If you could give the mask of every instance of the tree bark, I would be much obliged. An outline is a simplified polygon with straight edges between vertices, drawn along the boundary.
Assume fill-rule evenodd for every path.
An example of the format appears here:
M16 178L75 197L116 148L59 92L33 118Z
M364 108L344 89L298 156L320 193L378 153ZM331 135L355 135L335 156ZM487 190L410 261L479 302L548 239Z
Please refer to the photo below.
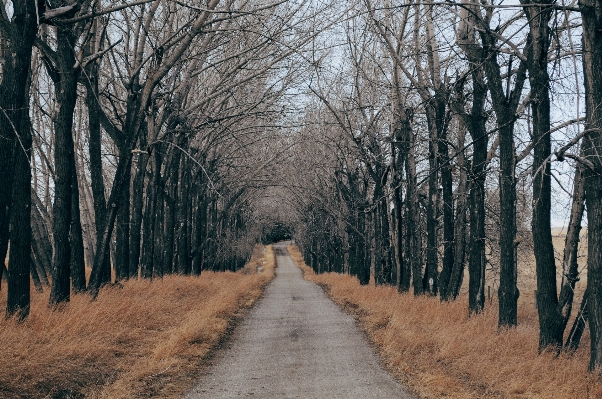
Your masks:
M83 234L80 216L78 180L74 161L72 168L73 178L72 185L71 214L72 218L69 236L71 250L70 259L70 264L71 284L75 293L80 293L86 291L86 283L85 268L84 251Z
M582 220L585 206L583 173L584 166L577 163L575 173L572 202L569 223L566 234L562 266L562 277L561 288L558 301L557 312L562 315L563 321L563 332L565 329L571 314L574 297L574 290L576 283L579 279L578 251L579 245Z
M86 104L88 111L88 142L90 165L89 163L94 210L94 216L96 247L95 259L99 256L98 251L102 249L98 247L98 243L103 234L107 215L107 205L105 197L105 189L102 162L102 138L100 112L102 112L98 103L98 66L95 61L86 66L86 90ZM111 281L111 275L110 250L107 246L106 252L103 256L104 262L101 267L99 278L99 284L101 286ZM96 49L95 41L91 41L90 46L90 54L94 53Z
M137 278L139 269L141 248L140 249L142 236L141 234L144 197L144 183L148 158L148 154L144 153L138 153L137 160L135 164L135 176L133 180L131 193L132 201L132 207L131 222L129 242L129 259L128 278ZM141 143L140 148L146 148L145 143ZM151 185L149 184L147 188Z
M525 7L525 12L529 22L530 32L527 42L527 64L531 89L533 157L532 173L533 189L533 205L532 230L537 280L537 306L540 330L539 337L539 351L551 346L561 350L565 323L561 313L558 312L558 301L554 252L551 230L551 168L549 160L551 153L550 124L550 110L548 62L548 54L550 43L550 32L549 23L552 13L549 0L522 0L522 4L537 5L541 7Z
M38 272L36 268L35 261L32 253L32 256L30 264L30 273L35 289L38 293L42 293L43 289Z
M35 255L38 261L45 271L44 276L52 272L52 246L47 229L46 228L38 207L34 204L32 204L32 214L31 218L32 232L32 244Z
M127 170L124 177L123 188L119 202L119 208L117 214L116 227L116 251L114 268L116 280L123 280L128 278L129 274L129 261L130 213L130 186L131 170ZM120 152L120 156L127 156L131 158L131 155L124 155L125 149Z
M409 150L406 165L407 190L406 211L407 228L408 234L406 235L408 243L405 245L409 251L408 257L411 263L412 283L414 291L414 295L420 295L424 292L422 279L423 277L422 266L423 262L422 249L422 236L417 232L420 228L420 209L417 188L417 182L416 161L413 151L410 150L414 148L414 135L410 131L407 140L409 144Z
M602 146L602 16L602 0L580 0L579 5L581 12L583 28L583 71L585 91L586 117L585 129L591 132L583 138L584 156L593 166L593 170L588 168L584 172L588 225L588 274L587 289L589 293L587 308L591 341L589 370L602 375L602 160L599 154L599 150Z
M187 275L190 274L191 269L189 251L188 252L189 245L188 224L189 222L187 217L188 213L189 199L189 184L188 180L189 176L188 167L188 159L182 156L180 160L178 193L177 208L176 245L177 246L176 255L177 267L178 273Z
M517 286L517 268L515 255L516 247L516 177L515 172L516 160L514 138L514 125L516 121L516 112L526 77L527 63L522 59L515 74L515 82L513 90L504 91L501 70L498 60L499 51L496 42L496 38L492 33L481 32L484 62L483 63L493 107L497 120L497 126L499 133L499 189L500 211L500 283L498 291L499 309L498 326L501 328L517 326L517 305L519 294ZM507 70L512 71L511 62ZM511 79L511 74L505 79Z
M422 283L424 291L432 296L438 294L438 214L439 192L439 168L438 163L439 159L437 146L438 138L438 130L435 123L433 114L428 120L430 134L429 141L429 166L428 189L428 195L426 215L427 221L426 232L427 236L426 259L426 267ZM429 114L427 109L427 116Z
M459 294L459 291L462 284L465 267L466 237L466 224L467 202L467 173L464 155L464 151L460 151L457 157L457 165L459 169L459 178L457 192L457 200L455 221L454 244L454 262L445 294L441 296L443 300L456 299ZM463 130L457 133L459 137L457 148L463 149L466 132Z
M157 204L158 191L163 190L160 186L161 182L160 169L161 171L161 157L158 148L153 148L150 159L150 175L146 190L145 207L142 227L143 231L142 237L143 241L140 265L141 273L141 278L152 278L154 266L154 251L161 251L161 247L155 249L154 233L156 230L155 225L157 221L155 209ZM168 243L163 243L164 247Z
M565 349L568 351L575 351L579 346L582 336L582 335L585 330L588 320L588 310L589 290L586 289L584 293L579 311L575 319L574 323L568 336L565 345Z
M443 216L443 252L442 267L439 284L440 294L443 299L449 297L448 288L450 279L455 262L455 244L461 239L455 236L454 206L453 195L453 188L452 165L449 156L449 149L445 116L445 103L439 107L439 111L442 115L438 116L442 125L438 141L438 148L439 164L441 176Z
M70 286L71 248L69 238L72 221L72 208L73 190L77 188L73 186L75 172L73 130L73 118L77 97L77 75L74 69L75 61L74 49L75 39L71 26L58 26L57 35L56 65L47 65L49 69L56 68L55 73L50 73L54 80L56 101L60 105L59 110L54 122L55 140L54 160L55 180L55 193L53 207L53 260L52 287L48 306L55 306L70 300Z
M30 307L30 288L31 234L30 220L31 216L31 173L29 161L31 157L31 129L29 117L29 94L32 47L37 30L36 8L34 2L25 0L12 1L13 15L8 28L6 44L6 54L11 54L3 65L2 78L0 85L0 149L2 154L0 162L0 183L6 195L0 196L0 257L3 266L9 242L11 247L8 264L8 287L6 317L16 315L20 321L28 316Z

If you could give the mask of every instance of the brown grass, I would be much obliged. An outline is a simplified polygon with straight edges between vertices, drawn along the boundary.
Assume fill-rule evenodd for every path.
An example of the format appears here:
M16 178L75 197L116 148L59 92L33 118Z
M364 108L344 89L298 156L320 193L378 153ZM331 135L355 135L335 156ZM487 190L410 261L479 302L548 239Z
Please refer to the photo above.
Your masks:
M356 278L335 273L316 275L304 263L297 247L289 246L289 251L298 266L302 268L306 278L323 286L331 298L357 319L379 351L385 367L406 386L425 398L602 398L602 382L587 373L589 337L584 335L582 348L572 355L564 354L557 358L551 353L537 354L538 332L536 312L532 303L519 306L520 326L497 333L497 307L495 302L481 315L469 318L467 312L467 297L461 297L453 303L441 303L438 298L415 297L411 294L400 294L392 287L360 286Z
M221 273L205 272L199 277L167 276L160 280L124 282L123 287L103 288L96 302L91 302L88 296L78 295L61 311L50 311L47 307L48 293L33 294L31 315L22 325L10 320L0 322L0 397L5 398L69 398L87 397L98 398L179 397L195 383L206 360L225 337L237 318L259 298L263 288L273 278L275 265L274 253L270 245L267 250L257 249L248 265L239 273ZM1 292L0 307L6 306L6 289ZM257 274L257 267L262 265L262 272Z

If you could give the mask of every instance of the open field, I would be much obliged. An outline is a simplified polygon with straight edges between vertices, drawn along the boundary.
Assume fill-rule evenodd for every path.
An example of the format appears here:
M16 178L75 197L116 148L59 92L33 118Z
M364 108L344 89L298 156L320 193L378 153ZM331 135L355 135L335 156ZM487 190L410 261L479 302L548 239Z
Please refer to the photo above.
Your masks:
M519 303L535 307L535 303L534 292L537 288L535 262L532 250L527 250L519 255L517 268L518 268L517 284L520 291ZM580 240L578 253L579 275L580 280L576 283L575 290L575 295L573 308L575 314L579 307L583 294L586 288L587 280L587 270L586 266L587 260L587 229L582 229L580 236ZM566 229L554 228L552 230L556 261L558 288L560 285L562 276L561 271L561 266L566 234ZM497 282L495 282L495 290L492 286L492 296L497 297Z
M121 286L104 288L95 303L86 295L74 296L69 304L59 312L47 309L48 291L43 294L32 293L31 315L23 324L16 324L14 320L0 321L0 345L2 352L0 359L0 397L5 398L122 398L149 397L174 398L179 397L192 386L197 379L206 359L225 337L236 321L261 295L264 286L273 278L275 263L274 253L270 245L265 252L258 247L248 265L237 273L221 273L205 272L199 277L169 276L151 281L127 281ZM6 307L6 288L0 291L0 309Z
M399 294L394 288L385 286L360 286L356 278L335 273L316 275L305 265L297 247L290 246L289 251L297 264L304 270L305 278L322 285L332 299L355 317L380 352L382 361L389 371L404 384L423 398L602 398L602 381L586 373L589 359L588 332L584 335L581 348L572 355L563 354L557 358L551 353L537 354L538 334L537 315L532 302L519 304L519 327L497 333L497 306L495 298L482 315L468 318L466 296L452 303L441 303L438 298L415 297L411 294Z

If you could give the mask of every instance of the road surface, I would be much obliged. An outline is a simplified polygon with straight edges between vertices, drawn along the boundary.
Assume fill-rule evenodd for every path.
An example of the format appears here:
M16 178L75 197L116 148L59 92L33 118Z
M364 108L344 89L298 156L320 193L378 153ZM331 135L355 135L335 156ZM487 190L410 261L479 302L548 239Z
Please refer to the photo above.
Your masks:
M414 398L401 387L380 365L377 357L353 319L342 311L325 295L320 287L303 279L301 271L295 266L287 251L284 242L274 245L277 257L276 277L267 287L263 297L236 328L226 347L217 353L210 368L185 398L189 399L220 398L341 398L349 399L388 398Z

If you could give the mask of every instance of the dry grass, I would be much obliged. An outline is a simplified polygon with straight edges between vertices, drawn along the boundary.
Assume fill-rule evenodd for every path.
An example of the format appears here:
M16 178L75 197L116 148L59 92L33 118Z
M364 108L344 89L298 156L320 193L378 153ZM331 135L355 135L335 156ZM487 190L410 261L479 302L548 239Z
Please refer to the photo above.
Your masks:
M47 307L48 294L33 294L31 316L22 325L10 320L0 322L0 398L73 398L86 397L99 398L178 397L195 383L206 359L225 337L237 318L259 298L263 288L274 276L275 258L271 246L265 251L257 249L252 259L242 272L234 273L204 272L200 277L170 276L154 281L128 281L121 286L102 289L97 301L92 303L86 295L77 296L61 311L50 311ZM6 306L6 290L2 290L0 301L0 307ZM258 265L264 265L261 273L256 273Z
M393 287L360 286L356 278L335 273L316 275L305 265L297 247L290 246L289 251L297 264L303 269L306 278L323 286L334 301L355 316L379 351L385 367L405 385L425 398L602 398L602 382L587 373L589 337L584 335L582 348L572 355L561 355L558 359L551 353L537 354L538 330L536 313L532 303L519 306L520 326L497 333L497 312L495 303L481 315L469 318L467 312L467 297L462 297L452 303L441 303L438 298L416 297L410 294L399 294Z

